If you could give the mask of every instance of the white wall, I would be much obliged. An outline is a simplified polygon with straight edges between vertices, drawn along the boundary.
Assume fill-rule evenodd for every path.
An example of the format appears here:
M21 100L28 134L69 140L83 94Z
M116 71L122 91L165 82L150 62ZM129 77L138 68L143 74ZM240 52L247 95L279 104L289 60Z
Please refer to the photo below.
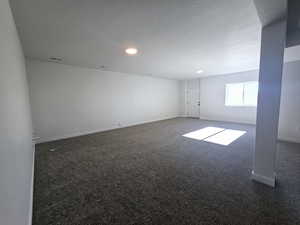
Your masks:
M240 122L244 123L255 124L256 120L256 107L231 107L225 106L225 86L227 83L231 83L247 81L258 81L258 71L250 71L236 74L228 75L217 76L206 78L201 79L200 84L200 118L203 119L216 120L225 121Z
M258 81L258 71L249 71L247 72L202 78L200 82L200 118L204 119L226 121L254 124L256 123L256 107L225 107L225 84L229 83L251 81ZM284 64L281 101L279 127L279 139L296 142L300 142L300 103L299 99L300 93L300 61ZM184 106L184 101L181 101L181 111L184 112L185 104ZM184 80L181 83L181 91L184 91Z
M300 82L300 61L296 61L298 62L293 62L285 64L284 67L282 84L281 97L280 117L279 122L279 139L284 140L295 142L300 142Z
M179 115L179 82L177 81L164 79L102 71L46 62L27 60L27 69L29 78L30 94L32 107L34 131L37 136L41 137L41 142L90 133L147 122L176 117Z
M1 0L0 3L0 93L0 225L26 225L31 224L31 219L32 175L33 157L32 132L29 102L24 60L22 51L9 5L8 0Z

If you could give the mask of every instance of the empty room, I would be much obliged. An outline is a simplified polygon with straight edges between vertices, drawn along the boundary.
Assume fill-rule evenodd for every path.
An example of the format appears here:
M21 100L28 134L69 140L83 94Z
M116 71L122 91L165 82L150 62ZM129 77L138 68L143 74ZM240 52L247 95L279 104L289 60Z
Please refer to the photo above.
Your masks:
M300 5L299 0L54 0L0 0L0 225L169 225L300 225Z

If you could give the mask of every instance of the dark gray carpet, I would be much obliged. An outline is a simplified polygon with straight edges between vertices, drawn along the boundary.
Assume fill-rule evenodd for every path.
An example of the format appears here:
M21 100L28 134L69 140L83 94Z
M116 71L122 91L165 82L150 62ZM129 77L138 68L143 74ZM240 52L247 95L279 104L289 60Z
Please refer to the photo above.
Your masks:
M213 122L179 118L106 132L37 145L36 156L34 206L34 225L94 225L117 224L159 224L236 225L277 225L300 224L300 145L282 142L278 143L278 177L277 188L273 189L250 180L254 142L254 127L230 123ZM222 146L185 138L181 135L207 126L214 126L244 130L248 132L229 146ZM55 148L53 152L49 150Z

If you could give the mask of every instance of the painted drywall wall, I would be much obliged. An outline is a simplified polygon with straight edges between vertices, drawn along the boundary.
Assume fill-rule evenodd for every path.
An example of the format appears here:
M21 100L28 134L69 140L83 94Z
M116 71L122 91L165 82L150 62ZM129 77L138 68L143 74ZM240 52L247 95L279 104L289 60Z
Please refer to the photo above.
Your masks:
M33 163L32 128L31 125L30 110L24 58L13 18L11 12L8 0L2 0L0 3L0 93L0 225L27 225L31 224L32 169Z
M122 127L153 121L176 117L179 115L179 85L178 81L135 75L124 74L83 68L48 62L44 62L31 60L27 60L27 70L29 79L30 93L32 109L34 130L36 135L40 137L40 142L58 139Z
M281 103L279 121L279 139L289 141L296 142L300 142L300 99L299 101L300 93L300 61L295 62L291 62L284 65L282 82L281 97Z
M286 29L287 23L285 19L284 19L262 28L261 52L259 74L259 90L257 104L257 114L256 129L255 148L252 175L252 179L275 188L276 168L276 159L279 122L281 95L281 90L283 73L284 57L284 53L286 42Z
M258 81L258 71L249 71L245 72L236 74L217 76L206 78L200 79L200 118L204 119L237 122L255 124L256 120L256 107L231 107L225 106L225 85L228 83L235 83L247 81Z
M242 82L249 81L258 81L258 71L249 71L240 73L218 76L203 78L200 81L200 118L204 119L234 122L253 124L256 124L256 107L225 107L225 87L226 83ZM278 139L295 142L300 142L300 102L298 98L300 95L300 61L284 63L281 97L280 115L279 124L279 130ZM185 101L181 100L181 112L185 112ZM184 81L181 81L181 91L184 92Z

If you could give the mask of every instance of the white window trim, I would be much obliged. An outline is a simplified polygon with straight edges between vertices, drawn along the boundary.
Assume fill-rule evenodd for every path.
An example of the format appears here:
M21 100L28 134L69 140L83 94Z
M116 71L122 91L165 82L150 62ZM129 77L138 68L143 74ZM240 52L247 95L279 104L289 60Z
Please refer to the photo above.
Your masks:
M227 104L228 100L227 99L228 95L227 94L227 85L234 84L243 84L243 86L246 84L257 83L258 85L258 81L248 81L246 82L241 82L229 83L225 84L225 104L223 104L227 107L252 107L257 108L257 104L255 105L238 104ZM244 87L243 89L243 103L244 101Z

